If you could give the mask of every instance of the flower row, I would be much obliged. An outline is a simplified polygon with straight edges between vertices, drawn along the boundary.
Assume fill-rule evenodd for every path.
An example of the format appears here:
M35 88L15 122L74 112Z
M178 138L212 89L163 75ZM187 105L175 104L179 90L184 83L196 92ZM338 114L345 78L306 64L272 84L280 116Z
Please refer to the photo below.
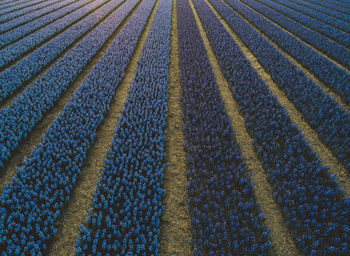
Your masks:
M159 249L160 217L164 207L162 203L164 170L165 166L165 136L167 113L168 85L168 66L170 62L170 44L172 0L161 0L159 4L138 64L135 76L130 86L129 93L114 135L113 144L107 155L101 177L98 183L93 203L93 210L89 213L87 227L82 226L80 235L77 244L76 255L159 255Z
M329 57L335 60L339 63L350 69L350 54L347 48L342 46L319 33L318 32L308 28L278 12L264 5L257 1L253 0L241 0L241 1L260 13L273 21L293 34L297 36L302 40L306 42L327 55Z
M350 4L346 2L342 1L331 1L333 0L328 1L322 0L324 1L312 0L308 0L305 2L310 2L314 4L316 4L325 8L327 8L327 10L334 10L338 12L343 13L346 15L350 15Z
M51 1L46 1L41 4L33 6L34 7L22 9L3 15L0 16L0 20L1 26L5 26L6 25L2 23L12 24L9 27L11 28L16 27L22 24L44 15L57 9L61 8L74 2L74 0L49 0Z
M46 0L34 0L30 1L22 1L9 3L3 6L2 5L2 10L0 10L0 15L2 15L16 10L19 9L27 8L34 5L39 4L45 1Z
M180 80L182 88L182 104L184 125L185 147L187 161L188 203L191 220L193 255L267 255L271 246L269 239L269 232L264 225L264 216L258 208L250 181L250 174L247 169L238 144L234 137L233 127L231 126L230 119L225 109L203 42L188 0L178 0L178 24Z
M209 0L244 43L256 57L259 62L271 76L274 81L284 92L290 101L294 104L296 108L308 122L312 128L316 130L321 140L333 151L334 155L350 169L350 159L348 150L350 143L350 114L348 113L305 74L258 32L254 29L227 5L217 0Z
M331 26L310 17L294 10L285 6L270 0L258 0L263 4L288 17L298 22L299 23L304 25L330 38L336 42L346 47L350 47L350 35L347 33L339 30Z
M69 26L73 24L83 17L94 11L95 9L99 7L108 0L100 0L96 1L86 0L82 0L57 11L51 15L44 16L0 35L0 68L4 68L10 63L18 59L28 52L36 48L38 45L43 43L62 31ZM49 24L43 27L43 24L48 24Z
M99 26L86 36L70 51L65 56L60 59L48 70L23 91L21 95L14 99L8 107L0 111L0 168L10 155L19 145L22 139L26 138L31 131L35 128L38 122L42 120L44 114L52 108L64 91L66 91L70 84L76 80L79 75L91 60L103 46L108 39L118 28L122 22L136 6L139 0L130 0L120 7L103 21Z
M344 21L349 23L350 21L350 16L332 9L318 4L320 1L315 2L299 0L291 0L291 2L294 2L298 4L309 8L318 12L323 13L336 18Z
M327 58L322 56L290 34L284 31L279 27L275 25L264 17L255 12L237 0L225 0L230 6L253 24L264 33L272 40L278 44L282 49L293 57L322 81L340 95L346 103L350 104L350 74L346 71L338 66Z
M119 84L123 78L126 69L153 7L154 0L144 0L107 50L105 54L95 66L84 82L47 131L42 140L25 161L23 167L19 169L9 185L5 186L0 202L0 250L3 255L46 255L47 246L51 238L57 231L58 221L64 206L69 201L88 151L94 141L96 130L101 123Z
M21 4L24 2L28 2L25 0L5 0L0 3L1 8L8 8L16 5Z
M194 4L197 10L217 59L230 86L234 97L237 101L240 111L244 117L247 131L253 139L255 151L265 170L269 181L274 191L274 196L282 211L287 225L295 239L298 246L308 255L347 255L350 251L349 242L350 200L344 198L343 193L334 178L329 175L327 167L323 167L316 154L311 149L300 132L290 119L287 113L270 91L268 87L259 76L239 47L207 4L200 0L194 0ZM238 23L239 28L243 30L245 28Z
M301 13L311 17L336 28L344 31L349 33L350 31L350 25L348 22L338 19L326 14L314 10L309 8L302 5L297 4L291 1L281 0L274 0L277 2L294 10Z
M32 79L46 67L60 57L62 53L63 53L91 30L97 26L101 21L123 2L123 0L113 0L101 7L79 22L75 24L70 28L57 36L46 44L36 50L28 56L22 59L7 69L0 73L0 83L2 86L0 89L0 102L7 97L15 92L15 90L23 86L24 84Z

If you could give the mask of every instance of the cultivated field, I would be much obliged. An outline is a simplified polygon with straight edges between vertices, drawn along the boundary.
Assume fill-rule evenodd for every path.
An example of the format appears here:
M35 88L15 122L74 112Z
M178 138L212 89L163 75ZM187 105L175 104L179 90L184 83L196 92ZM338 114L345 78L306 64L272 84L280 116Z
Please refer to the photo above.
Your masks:
M287 256L310 255L350 255L350 0L0 0L0 256L45 255L113 256L156 255L167 256L272 255Z

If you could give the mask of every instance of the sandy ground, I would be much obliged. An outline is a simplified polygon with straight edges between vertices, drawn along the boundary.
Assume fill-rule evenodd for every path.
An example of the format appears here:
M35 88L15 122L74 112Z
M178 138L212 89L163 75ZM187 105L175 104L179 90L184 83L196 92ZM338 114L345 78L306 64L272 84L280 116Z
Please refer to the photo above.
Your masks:
M190 241L191 237L189 212L187 206L188 199L187 194L186 159L184 149L184 141L182 116L181 105L181 92L179 64L177 21L176 0L173 3L172 24L171 47L171 61L169 71L170 81L169 85L168 114L168 122L166 143L168 168L166 168L165 175L164 186L166 190L164 201L165 210L163 211L161 226L160 255L165 256L175 256L173 255L185 256L191 254L191 248Z

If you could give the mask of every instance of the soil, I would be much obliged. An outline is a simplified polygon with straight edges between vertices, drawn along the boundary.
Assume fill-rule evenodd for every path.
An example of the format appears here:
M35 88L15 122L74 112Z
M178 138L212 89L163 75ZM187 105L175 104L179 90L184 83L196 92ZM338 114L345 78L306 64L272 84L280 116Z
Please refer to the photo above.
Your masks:
M169 79L168 118L167 126L166 149L167 161L168 165L165 172L164 186L166 190L163 201L165 208L161 219L160 234L160 256L187 256L191 254L191 246L190 241L191 237L190 224L190 218L187 204L188 200L187 191L186 162L186 158L184 148L183 124L181 106L181 92L179 64L177 16L177 11L176 0L173 1L172 23L171 46L171 51L169 73Z

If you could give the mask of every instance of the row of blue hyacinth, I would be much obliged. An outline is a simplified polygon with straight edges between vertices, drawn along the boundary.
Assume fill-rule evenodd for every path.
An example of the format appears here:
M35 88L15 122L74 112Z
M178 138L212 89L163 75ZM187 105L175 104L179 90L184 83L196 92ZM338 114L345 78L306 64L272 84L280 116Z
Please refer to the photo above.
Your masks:
M24 0L5 0L1 2L0 5L1 7L5 9L6 8L13 8L14 6L23 4Z
M339 13L342 13L348 16L349 18L350 12L350 4L345 1L341 1L325 0L321 1L315 0L306 0L306 2L315 4L316 5L326 8L331 11L331 10L335 11Z
M189 199L188 204L191 220L193 255L267 255L270 249L269 232L263 225L264 218L256 203L248 171L233 132L229 117L224 107L216 81L209 62L203 42L188 0L178 0L178 28L180 68L180 80L182 88L182 104L184 125L185 147L187 163L188 195Z
M293 14L298 14L302 16L302 17L307 16L308 16L321 22L325 23L338 29L348 33L350 32L350 28L349 23L343 20L334 17L329 14L326 14L310 8L299 3L302 1L300 1L296 3L292 1L281 0L277 0L275 1L294 10Z
M4 85L0 89L0 101L5 99L34 78L48 66L55 61L71 47L102 22L105 17L111 13L120 5L125 1L123 0L114 0L107 3L62 33L58 35L52 40L45 44L7 69L0 73L0 84ZM47 29L34 33L33 36L40 36L46 33ZM17 47L22 47L23 40L18 43ZM39 42L34 43L33 44L35 48ZM23 56L19 52L18 57Z
M28 8L36 4L43 2L43 0L39 0L27 1L22 0L20 1L13 1L5 3L1 6L2 8L0 11L0 15L8 13L14 11L18 9L24 8Z
M45 113L51 109L62 94L76 79L90 61L98 52L117 29L140 0L130 0L118 8L90 33L83 38L77 45L56 62L52 67L39 77L23 91L21 95L14 99L8 107L0 111L0 168L12 153L19 145L21 141L27 137L30 133L42 119ZM114 1L118 4L119 0Z
M12 28L17 27L23 24L45 15L56 11L69 5L73 3L78 0L49 0L33 6L26 8L15 10L10 13L6 14L0 16L0 22L2 27L5 26L7 27L7 30ZM0 30L4 32L4 29Z
M0 35L0 68L4 68L16 60L20 59L20 57L34 49L39 45L49 40L69 26L75 23L80 19L96 9L108 0L90 1L92 0L82 0L62 9L55 13L40 18L8 31ZM1 26L6 30L7 30L6 26Z
M292 62L280 52L274 46L227 5L221 1L213 0L209 0L219 12L244 43L256 57L258 61L265 69L270 74L272 79L284 92L290 101L294 104L296 108L308 122L313 129L317 131L319 137L333 152L336 157L346 165L350 171L350 158L348 152L350 141L350 114L345 111L338 103L327 94Z
M291 0L291 2L294 2L298 4L311 9L320 13L326 14L332 17L342 20L346 22L350 22L350 9L348 15L344 13L340 12L345 9L342 8L339 10L338 11L336 6L325 7L327 6L323 5L322 6L322 2L315 0L317 1L308 0L310 1L298 0ZM326 5L328 4L326 3L325 3ZM332 8L336 7L335 8L335 9Z
M289 18L294 20L300 24L304 25L309 28L320 33L321 34L342 45L346 47L350 47L350 34L347 33L327 24L296 11L281 4L278 4L282 1L277 0L271 1L273 0L256 0L259 2L284 15Z
M167 114L168 84L168 68L169 64L172 4L172 0L161 0L159 4L138 64L134 78L130 86L129 94L115 132L112 147L107 154L101 178L98 183L96 195L94 195L93 208L89 215L87 227L81 226L81 234L78 240L76 254L81 256L92 255L159 255L159 249L160 217L164 207L162 203L164 170L165 166L165 134Z
M309 28L268 7L255 0L239 0L246 4L263 15L275 22L279 25L306 42L325 54L329 57L335 60L339 63L350 69L350 54L349 50L345 47L331 40L325 36L321 34L316 31Z
M254 140L254 148L267 173L268 179L274 191L274 196L282 211L287 225L291 232L298 246L308 255L347 255L350 251L349 242L350 200L344 198L343 193L334 178L329 175L328 168L323 166L315 153L311 149L300 132L290 119L287 113L274 96L244 55L237 43L233 40L218 18L206 3L200 0L194 0L194 3L217 58L234 96L245 119L247 131ZM227 20L233 11L226 12L220 6L221 0L210 0L218 8ZM238 28L248 36L248 32L241 23L236 22L237 26L232 26L238 34ZM250 40L254 41L254 37L250 36Z
M346 103L350 104L350 74L346 71L338 66L333 62L319 54L310 47L306 45L295 37L285 31L251 9L237 0L225 0L235 11L239 13L264 33L272 40L278 44L283 50L289 54L310 71L323 82L341 96Z
M50 238L57 232L56 223L64 206L70 199L71 194L89 149L94 141L96 130L101 123L115 94L116 89L122 80L126 69L154 5L154 0L145 0L139 6L136 11L111 44L102 58L94 67L84 82L76 91L72 98L47 131L42 140L25 161L23 167L17 171L10 184L5 186L0 202L0 251L5 255L44 255ZM93 40L105 37L104 33L109 34L110 30L105 27ZM109 20L111 24L111 29L115 29L118 20ZM130 1L125 4L130 7L134 6L136 1ZM122 14L126 15L127 10L123 9Z

